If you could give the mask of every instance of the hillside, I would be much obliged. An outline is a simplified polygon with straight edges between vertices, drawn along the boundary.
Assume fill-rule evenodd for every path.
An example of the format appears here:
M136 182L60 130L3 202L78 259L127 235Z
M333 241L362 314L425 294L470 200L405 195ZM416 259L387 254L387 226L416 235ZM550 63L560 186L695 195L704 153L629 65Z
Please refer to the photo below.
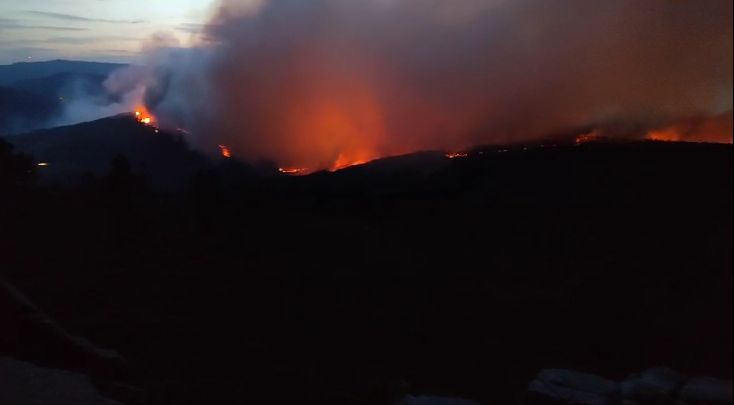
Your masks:
M40 78L21 80L8 85L15 89L38 95L43 95L62 100L66 99L71 100L77 97L88 97L102 101L108 97L107 92L103 85L104 81L107 79L107 75L83 73L72 73L64 72Z
M85 104L103 106L119 101L104 88L103 83L110 73L127 65L102 63L63 61L20 63L9 65L0 65L0 135L14 134L49 127L57 124L64 114L64 106L75 101L84 100Z
M732 304L732 145L640 142L632 143L504 149L452 159L433 152L391 158L337 172L302 176L237 176L243 166L232 160L197 172L182 191L167 195L130 186L130 179L120 172L74 188L22 189L14 200L0 200L0 238L9 246L1 272L73 334L85 337L101 347L115 349L130 361L129 371L102 379L120 379L181 404L232 403L244 398L253 403L291 404L295 403L391 405L405 393L471 398L483 404L520 404L527 386L541 368L574 368L617 379L653 366L664 365L685 373L731 378ZM90 139L96 150L112 150L101 130L111 123L128 126L124 118L84 125L83 130L59 129L57 135ZM33 135L39 154L55 150L47 132ZM61 365L79 364L50 348L46 357ZM67 159L90 159L82 152L63 152Z
M20 151L32 155L36 161L46 164L39 173L43 182L54 182L68 185L80 183L83 175L103 176L110 168L110 163L118 156L124 156L129 162L134 173L145 176L154 184L163 187L177 187L187 182L189 177L197 170L207 165L206 159L201 155L189 149L180 134L173 134L140 124L132 115L123 115L86 123L37 131L30 133L11 136L6 138Z
M7 134L30 129L42 128L46 123L59 117L62 111L62 106L59 98L18 89L0 86L0 135Z
M22 62L9 65L0 65L0 86L6 86L19 81L40 79L64 73L96 75L106 76L118 69L128 65L107 63L55 60L44 62Z

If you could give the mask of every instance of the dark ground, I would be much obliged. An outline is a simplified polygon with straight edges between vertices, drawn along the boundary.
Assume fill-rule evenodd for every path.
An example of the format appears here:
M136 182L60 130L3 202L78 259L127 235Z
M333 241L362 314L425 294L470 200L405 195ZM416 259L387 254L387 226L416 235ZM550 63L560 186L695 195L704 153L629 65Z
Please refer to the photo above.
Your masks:
M138 386L166 391L181 404L259 403L387 404L404 392L467 397L488 404L518 404L528 383L540 368L569 367L616 378L659 364L687 372L731 378L732 332L732 146L633 142L616 145L592 144L477 154L453 161L432 153L384 161L335 173L299 177L257 176L231 162L195 176L185 192L156 193L119 163L106 178L88 178L84 186L69 188L35 186L19 174L0 176L5 195L0 200L1 276L11 281L71 332L118 351L132 364L128 379ZM17 357L33 358L35 351L15 348ZM44 353L47 363L69 361Z

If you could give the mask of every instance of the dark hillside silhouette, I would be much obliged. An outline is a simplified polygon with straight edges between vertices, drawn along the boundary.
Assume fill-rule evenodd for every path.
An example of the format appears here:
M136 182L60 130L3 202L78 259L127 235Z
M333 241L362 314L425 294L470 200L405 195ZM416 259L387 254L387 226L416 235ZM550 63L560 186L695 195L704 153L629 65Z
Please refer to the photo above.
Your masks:
M33 165L33 161L31 156L18 153L11 144L0 138L0 187L6 190L16 186L29 185L32 183L35 177L35 169Z
M149 181L161 187L179 188L188 183L189 176L196 171L209 165L207 159L199 153L190 149L181 135L159 130L151 126L141 125L129 114L80 124L37 131L32 133L16 135L6 138L20 150L33 155L36 160L49 164L40 173L41 181L65 184L78 184L84 174L104 175L108 171L110 162L118 155L124 155L129 160L132 172L147 175Z
M246 399L252 403L391 404L406 393L466 397L487 404L520 404L528 385L542 368L575 368L619 380L634 372L662 364L688 374L731 378L732 150L730 145L642 142L486 151L453 160L432 152L392 158L337 172L290 178L229 161L197 171L183 191L161 193L135 173L134 157L109 157L100 174L75 187L37 187L24 192L22 202L0 211L0 239L5 247L3 274L71 333L120 352L131 367L126 375L100 377L100 386L138 386L147 398L168 398L161 403L198 404L227 403ZM93 123L66 137L89 137L104 123ZM44 133L28 137L44 143Z
M62 112L62 108L60 100L56 97L44 95L40 95L23 90L0 86L0 135L5 135L31 129L43 128L50 121L59 118Z

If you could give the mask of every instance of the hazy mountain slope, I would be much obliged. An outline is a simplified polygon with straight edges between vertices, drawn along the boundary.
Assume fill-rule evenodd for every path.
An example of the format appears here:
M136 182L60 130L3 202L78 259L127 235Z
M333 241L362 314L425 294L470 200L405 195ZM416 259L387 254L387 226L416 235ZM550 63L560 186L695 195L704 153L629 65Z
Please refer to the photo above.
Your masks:
M106 75L89 73L63 72L46 77L22 80L9 84L8 87L40 95L59 98L68 99L81 96L100 98L105 98L107 92L103 84L107 77Z
M7 134L15 132L43 127L45 123L61 114L61 104L57 97L45 96L22 90L6 87L0 87L0 134Z
M0 65L0 85L8 85L19 81L37 79L52 76L61 73L69 73L84 74L101 75L105 76L118 69L127 66L122 64L55 60L44 62L34 62L28 63L24 62L7 65Z

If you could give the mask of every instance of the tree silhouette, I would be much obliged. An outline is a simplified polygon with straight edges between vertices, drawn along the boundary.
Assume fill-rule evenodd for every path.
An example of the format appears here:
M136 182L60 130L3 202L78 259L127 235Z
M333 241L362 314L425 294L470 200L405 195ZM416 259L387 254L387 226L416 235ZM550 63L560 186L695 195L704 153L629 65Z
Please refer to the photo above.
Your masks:
M32 157L24 154L15 153L13 145L0 138L0 186L4 187L11 185L15 185L32 184L35 180L35 172Z

